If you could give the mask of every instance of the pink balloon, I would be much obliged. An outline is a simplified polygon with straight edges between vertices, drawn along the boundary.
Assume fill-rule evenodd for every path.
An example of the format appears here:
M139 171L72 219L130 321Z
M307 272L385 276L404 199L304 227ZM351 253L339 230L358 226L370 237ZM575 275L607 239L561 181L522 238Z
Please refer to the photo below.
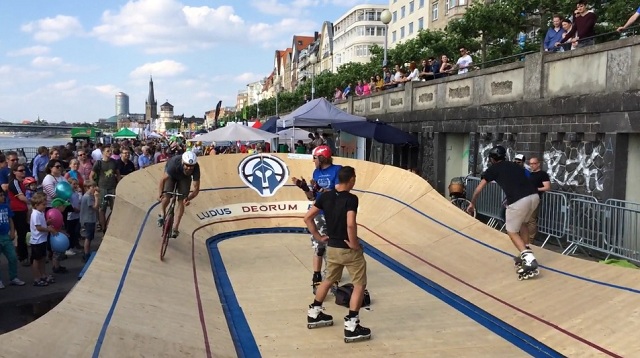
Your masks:
M55 209L49 209L46 214L46 218L50 225L52 225L56 230L60 230L63 226L63 222L64 223L62 214L59 210Z

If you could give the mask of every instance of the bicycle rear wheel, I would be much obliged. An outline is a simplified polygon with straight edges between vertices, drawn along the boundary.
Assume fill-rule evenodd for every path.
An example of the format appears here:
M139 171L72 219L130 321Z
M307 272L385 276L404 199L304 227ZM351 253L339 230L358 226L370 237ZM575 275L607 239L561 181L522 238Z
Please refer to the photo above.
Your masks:
M169 210L171 211L165 216L163 228L162 239L161 250L160 255L160 259L163 260L168 246L169 238L171 237L174 217L173 210Z
M468 213L467 209L471 203L470 201L464 198L453 198L455 199L451 199L451 203L463 211ZM468 214L474 216L472 217L476 217L476 213L474 209L473 214Z

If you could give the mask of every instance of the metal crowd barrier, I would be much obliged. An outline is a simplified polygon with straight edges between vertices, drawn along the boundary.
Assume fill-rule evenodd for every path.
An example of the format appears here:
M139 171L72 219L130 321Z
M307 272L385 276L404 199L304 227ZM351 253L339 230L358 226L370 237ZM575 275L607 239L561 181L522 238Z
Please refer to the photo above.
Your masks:
M638 242L638 235L640 231L640 210L636 209L581 199L575 199L570 202L570 209L569 228L567 239L570 245L562 254L571 254L579 247L601 252L605 254L607 258L611 255L638 262L640 261L640 246Z
M612 205L617 207L630 208L628 209L640 210L640 203L633 202L617 199L607 199L604 204Z
M546 237L541 247L544 247L551 238L553 238L557 241L559 246L562 248L561 239L567 234L568 218L568 201L566 197L563 193L550 191L543 193L541 201L539 205L538 221L537 225L539 233L546 235Z
M490 218L486 225L497 229L501 223L500 231L504 226L504 215L505 211L502 203L504 198L504 194L498 183L492 182L487 184L479 196L475 205L476 213ZM466 188L467 198L470 200L481 179L476 177L468 177L465 184Z

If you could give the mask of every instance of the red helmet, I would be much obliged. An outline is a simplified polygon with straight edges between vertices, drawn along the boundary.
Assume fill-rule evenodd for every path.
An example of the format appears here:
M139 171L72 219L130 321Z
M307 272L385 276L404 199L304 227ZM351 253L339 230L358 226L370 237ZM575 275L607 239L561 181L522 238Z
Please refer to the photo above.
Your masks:
M313 149L312 154L314 156L322 156L328 159L331 158L331 151L329 147L325 145L321 145Z
M23 184L26 186L32 184L37 183L36 179L32 177L27 177L23 180Z

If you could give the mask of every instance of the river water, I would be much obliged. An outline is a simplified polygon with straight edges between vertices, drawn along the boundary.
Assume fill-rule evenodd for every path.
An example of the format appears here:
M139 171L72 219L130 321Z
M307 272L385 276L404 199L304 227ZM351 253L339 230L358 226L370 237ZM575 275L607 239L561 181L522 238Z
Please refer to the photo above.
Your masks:
M36 148L40 146L44 146L49 147L59 145L64 145L72 140L69 138L56 137L56 138L49 137L43 138L36 137L20 138L15 138L8 136L0 136L0 150L4 149L23 148L32 147Z

